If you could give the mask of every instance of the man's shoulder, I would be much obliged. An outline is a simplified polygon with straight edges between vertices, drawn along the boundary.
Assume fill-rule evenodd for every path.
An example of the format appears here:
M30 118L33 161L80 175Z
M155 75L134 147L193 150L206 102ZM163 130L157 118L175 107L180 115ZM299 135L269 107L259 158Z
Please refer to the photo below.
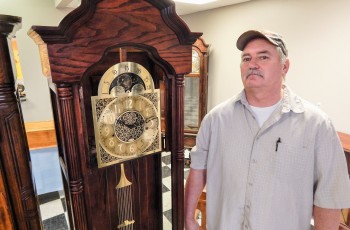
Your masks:
M236 103L240 101L240 94L238 94L220 103L213 108L208 112L208 115L212 116L216 116L221 115L223 114L232 112L234 108Z
M303 99L301 99L303 104L306 115L314 117L318 117L318 118L323 120L327 119L328 121L329 117L319 106L315 104L310 102L310 101Z
M289 100L288 104L292 107L289 108L296 113L303 113L308 117L316 118L317 117L320 119L324 120L328 120L329 118L327 114L317 105L303 98L296 94L287 87L288 92L287 97L289 97L288 102Z
M303 114L303 120L308 124L312 126L319 127L323 126L324 127L330 127L332 126L332 122L330 118L327 113L326 113L317 105L307 100L297 96L297 97L301 103L302 107L302 111L301 114Z

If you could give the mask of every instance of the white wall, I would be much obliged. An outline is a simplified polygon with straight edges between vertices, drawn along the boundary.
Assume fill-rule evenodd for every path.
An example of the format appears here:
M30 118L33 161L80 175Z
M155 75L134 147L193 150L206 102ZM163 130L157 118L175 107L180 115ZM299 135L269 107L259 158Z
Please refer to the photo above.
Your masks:
M267 29L281 33L285 38L289 52L291 66L286 81L293 91L314 104L320 103L323 110L330 115L337 130L346 133L350 133L350 72L347 68L350 64L350 29L349 25L350 19L350 1L346 0L298 0L268 0L260 1L259 0L209 11L188 15L182 17L193 32L204 32L203 36L206 42L211 44L209 71L209 108L241 91L242 87L239 68L240 54L235 45L237 39L240 34L249 29Z
M291 66L287 79L287 83L296 93L315 104L321 103L321 108L330 115L338 131L350 133L350 123L348 118L350 113L350 73L347 69L349 61L350 47L350 28L348 24L350 20L350 1L346 0L282 0L255 0L255 1L190 15L182 16L193 32L204 32L204 38L211 46L209 73L209 108L239 92L242 88L239 69L240 53L235 46L236 40L241 33L249 29L267 29L276 31L284 35L289 51ZM23 112L25 121L39 121L52 119L52 116L46 78L42 75L38 49L31 39L27 36L27 32L32 25L48 25L57 26L61 19L71 10L61 10L55 9L53 0L0 0L0 14L8 14L22 17L23 22L22 29L17 32L19 51L27 94L27 101L22 103Z
M48 87L46 78L42 74L40 61L38 47L30 37L26 34L32 25L58 26L59 23L70 10L59 10L55 8L54 0L0 0L0 14L10 15L22 17L22 27L16 34L17 41L24 82L26 88L27 100L21 103L25 122L34 121L41 121L52 120L52 113Z

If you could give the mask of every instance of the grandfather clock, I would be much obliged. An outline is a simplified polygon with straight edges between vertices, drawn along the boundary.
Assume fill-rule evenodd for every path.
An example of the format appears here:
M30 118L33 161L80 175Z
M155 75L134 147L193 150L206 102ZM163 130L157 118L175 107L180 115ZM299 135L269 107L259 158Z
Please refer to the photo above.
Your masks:
M205 43L204 39L202 38L197 39L192 48L192 69L190 73L185 75L184 104L184 144L185 148L191 149L195 144L196 137L202 120L207 112L208 79L209 45Z
M161 153L164 149L171 151L172 177L172 229L184 229L183 197L184 131L184 75L191 72L192 45L202 33L192 33L176 13L174 2L166 0L83 0L80 6L65 17L57 27L33 26L28 33L39 46L43 70L48 79L51 95L60 159L71 229L162 229L162 190ZM165 116L166 134L162 137L160 125L160 108L161 100L159 88L161 79L164 83L166 105Z
M24 125L19 97L16 91L15 82L10 53L9 40L21 26L21 18L16 16L0 15L0 229L41 229L38 204L35 196L33 183L30 169L29 150L25 133Z

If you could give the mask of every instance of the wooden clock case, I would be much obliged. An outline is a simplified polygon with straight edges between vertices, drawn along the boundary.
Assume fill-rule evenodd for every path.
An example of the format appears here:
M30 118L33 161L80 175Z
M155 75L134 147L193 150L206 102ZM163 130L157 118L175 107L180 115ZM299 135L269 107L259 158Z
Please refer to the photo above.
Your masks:
M124 229L120 225L123 221L121 214L116 211L122 202L116 198L115 188L121 176L121 168L119 164L98 169L96 162L96 146L92 121L91 96L97 95L97 88L102 75L110 66L123 61L137 62L143 66L152 74L156 89L160 87L160 80L164 81L164 99L167 106L164 113L166 130L164 150L171 151L172 176L172 228L183 230L184 226L184 215L183 211L184 199L184 141L183 137L184 129L184 76L191 71L191 55L192 45L202 33L192 33L176 13L174 3L169 0L82 0L81 5L62 20L58 27L33 26L28 33L39 46L44 74L48 77L54 117L57 134L57 140L71 229ZM162 229L162 191L161 152L125 162L125 175L132 183L132 197L133 229Z
M204 39L201 37L192 45L192 71L188 74L185 75L185 91L184 96L185 100L184 109L184 144L185 148L191 149L195 144L196 137L202 120L207 112L208 79L209 49L209 45L205 43Z
M25 133L24 124L19 97L16 85L16 79L13 70L14 63L11 56L12 51L9 40L14 37L16 32L21 26L22 18L8 15L0 15L0 229L41 229L42 227L40 220L39 206L35 196L35 190L30 169L30 159L29 150Z

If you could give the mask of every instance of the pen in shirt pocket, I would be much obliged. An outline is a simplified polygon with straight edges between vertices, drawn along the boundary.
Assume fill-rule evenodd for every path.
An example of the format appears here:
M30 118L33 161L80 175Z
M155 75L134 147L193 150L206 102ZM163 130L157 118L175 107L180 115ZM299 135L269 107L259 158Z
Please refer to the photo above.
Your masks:
M279 137L276 142L275 150L277 153L278 149L278 145L281 143L282 143L281 138Z

